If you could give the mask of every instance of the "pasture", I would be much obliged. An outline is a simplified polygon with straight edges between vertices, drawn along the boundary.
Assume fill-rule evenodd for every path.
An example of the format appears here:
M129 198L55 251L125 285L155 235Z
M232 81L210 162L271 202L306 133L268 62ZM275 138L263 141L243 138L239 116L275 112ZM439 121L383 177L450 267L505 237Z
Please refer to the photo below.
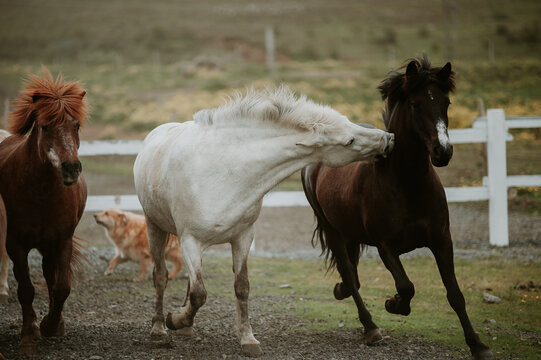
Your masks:
M80 80L86 89L91 117L81 132L81 140L114 139L141 139L154 127L164 122L190 120L195 111L216 106L235 90L287 83L292 89L339 110L355 122L367 122L382 129L381 112L384 107L376 87L385 76L405 60L426 51L433 64L442 66L449 57L457 74L457 90L449 110L450 128L470 127L477 113L477 100L482 99L486 108L503 108L507 115L541 115L541 31L537 20L541 14L541 2L534 0L473 2L462 0L401 2L397 0L287 1L157 1L129 0L78 2L63 0L45 1L0 1L0 111L0 128L4 128L10 101L21 88L21 80L29 73L39 73L42 64L72 80ZM353 300L336 301L331 293L339 274L326 274L318 249L310 247L314 219L310 208L264 209L256 225L256 251L249 258L251 292L249 306L252 326L265 354L263 358L345 359L350 358L393 359L470 359L458 320L449 305L432 256L422 250L404 258L404 266L416 288L410 317L387 314L383 302L395 292L393 280L373 250L362 256L359 267L361 292L374 319L390 335L381 346L367 347L361 343L362 335ZM65 306L66 336L38 341L39 358L111 359L130 358L240 358L235 319L235 298L229 246L218 246L203 257L207 302L195 319L195 337L184 338L172 333L172 341L158 345L148 340L155 297L151 279L137 285L129 281L138 273L136 264L122 264L110 278L102 274L114 252L90 214L85 214L76 234L86 239L88 261ZM510 188L510 248L496 249L488 246L487 203L451 204L451 231L455 242L457 279L465 295L468 312L482 340L502 359L535 359L541 357L541 190L537 188ZM90 195L133 194L133 156L81 157ZM486 174L486 152L481 144L458 145L449 166L437 170L445 186L478 186ZM507 147L508 175L541 174L541 130L512 131L515 138ZM16 297L16 284L10 269L10 296L8 305L0 305L0 351L9 359L16 359L22 319ZM35 307L40 320L47 311L47 291L41 272L40 257L34 250L30 263L32 280L36 286ZM166 313L181 306L186 289L186 279L178 279L168 284L164 304ZM276 45L276 70L270 73L265 64L264 30L268 25L274 29ZM279 190L302 190L299 173L278 185ZM502 298L501 304L483 303L483 291Z

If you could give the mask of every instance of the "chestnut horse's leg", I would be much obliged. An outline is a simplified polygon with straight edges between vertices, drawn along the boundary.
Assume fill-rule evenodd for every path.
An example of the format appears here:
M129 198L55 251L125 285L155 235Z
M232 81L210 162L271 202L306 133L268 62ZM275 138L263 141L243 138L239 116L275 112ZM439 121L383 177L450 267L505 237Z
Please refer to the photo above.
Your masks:
M167 268L165 262L166 233L156 226L146 217L147 228L150 250L154 260L155 264L153 272L153 281L156 292L155 314L152 319L151 338L157 340L163 340L167 338L167 334L165 328L165 319L163 313L163 298L165 289L167 285Z
M43 273L47 284L49 295L49 310L47 315L45 315L40 324L41 335L48 337L64 335L64 320L62 314L64 304L70 293L71 289L72 271L71 267L72 249L72 240L71 238L61 243L59 247L42 250L43 259L42 264Z
M233 271L235 275L234 287L236 298L238 335L239 334L242 352L243 356L259 356L263 354L258 340L254 337L248 314L248 300L250 287L249 284L247 262L249 252L254 236L254 230L252 226L245 232L231 242L233 261Z
M38 327L36 314L32 306L35 293L29 274L28 261L28 251L17 246L8 247L9 255L13 262L13 269L14 275L18 283L17 293L19 302L21 306L23 315L23 323L21 333L21 341L19 345L20 352L27 356L33 356L36 352L36 344L35 340L41 338L39 327Z
M462 326L467 344L470 348L472 355L477 359L494 359L494 356L488 347L480 341L479 337L473 328L466 311L465 300L457 282L454 270L453 251L451 236L448 230L442 242L429 246L435 257L442 280L447 291L447 298L449 303L458 316Z
M343 282L335 287L335 296L338 300L340 296L336 291L343 291L348 294L351 294L357 306L359 318L364 327L365 341L369 345L374 344L382 340L383 338L379 329L372 319L371 315L366 308L356 285L357 283L356 268L350 260L346 247L346 243L342 240L338 234L330 231L326 231L327 242L336 260L336 266L342 278Z
M385 301L385 308L389 313L405 315L406 316L410 314L410 302L415 293L414 285L409 279L404 269L397 253L388 247L385 243L381 243L378 247L379 255L386 267L391 273L395 281L395 285L397 290L397 295Z
M8 278L10 258L4 248L4 251L0 251L1 254L0 259L0 304L8 302L9 292Z
M184 334L191 335L194 318L198 310L206 301L207 293L202 280L201 253L201 249L198 240L191 235L181 237L181 247L189 277L189 288L185 304L179 311L175 311L167 315L166 324L168 328L173 330L182 329Z

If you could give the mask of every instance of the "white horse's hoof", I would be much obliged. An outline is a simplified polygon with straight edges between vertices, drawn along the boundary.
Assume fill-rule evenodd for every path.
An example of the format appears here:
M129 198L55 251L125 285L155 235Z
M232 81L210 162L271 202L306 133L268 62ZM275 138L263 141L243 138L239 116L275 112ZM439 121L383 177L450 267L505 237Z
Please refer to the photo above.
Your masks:
M154 324L152 328L150 335L151 341L156 342L166 342L170 339L168 339L168 334L167 332L163 326L163 323L161 326L157 324Z
M259 344L242 344L241 347L243 356L252 357L257 357L263 355L263 352Z
M175 330L175 334L177 334L186 337L191 337L196 336L192 327L185 327L177 330Z

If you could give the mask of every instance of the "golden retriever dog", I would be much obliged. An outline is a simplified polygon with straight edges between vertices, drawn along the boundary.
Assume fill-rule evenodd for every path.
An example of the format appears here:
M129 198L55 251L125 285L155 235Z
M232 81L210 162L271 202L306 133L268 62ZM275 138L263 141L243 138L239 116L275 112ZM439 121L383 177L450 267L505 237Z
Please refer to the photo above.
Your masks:
M105 229L106 235L115 247L116 253L114 257L110 262L104 275L110 275L119 264L128 261L133 261L139 263L140 269L140 276L132 280L135 281L141 281L145 279L153 260L150 252L147 233L147 228L144 216L128 212L124 212L114 209L109 209L94 215L95 220L97 224L102 225ZM179 240L177 236L169 234L167 240L165 254L166 259L173 263L173 268L167 277L170 279L174 278L182 268L183 264Z

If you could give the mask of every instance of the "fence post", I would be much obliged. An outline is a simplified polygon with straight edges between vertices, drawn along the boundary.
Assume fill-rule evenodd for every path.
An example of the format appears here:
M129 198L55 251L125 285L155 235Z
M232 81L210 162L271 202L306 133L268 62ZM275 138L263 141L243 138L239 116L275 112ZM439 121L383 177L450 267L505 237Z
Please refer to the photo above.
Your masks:
M489 228L490 244L498 246L509 246L508 222L507 189L506 146L506 137L505 114L503 109L489 109L487 112L487 151L488 173L489 211Z

